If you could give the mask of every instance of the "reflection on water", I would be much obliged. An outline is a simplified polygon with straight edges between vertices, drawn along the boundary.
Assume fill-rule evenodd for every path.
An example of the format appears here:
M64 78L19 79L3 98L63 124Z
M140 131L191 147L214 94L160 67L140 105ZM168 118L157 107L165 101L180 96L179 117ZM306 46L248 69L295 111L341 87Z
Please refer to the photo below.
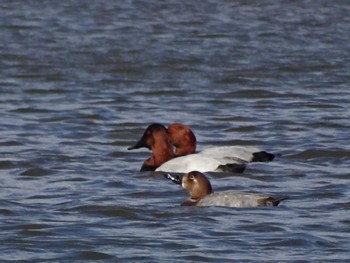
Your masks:
M2 261L72 261L76 260L208 262L253 261L347 261L350 256L347 245L350 239L349 184L349 89L348 5L339 1L284 3L215 2L205 1L199 3L149 2L133 2L121 3L107 0L93 3L83 1L46 3L30 1L25 3L6 1L2 5L0 32L2 41L0 66L1 76L0 176L1 256ZM291 197L277 208L231 209L216 207L200 209L178 206L187 196L186 191L164 179L161 174L138 173L141 164L150 154L146 149L132 152L127 151L149 124L155 122L165 123L182 122L190 125L196 134L199 149L216 145L254 145L282 155L272 162L250 164L243 175L208 174L215 189L234 189L286 195Z

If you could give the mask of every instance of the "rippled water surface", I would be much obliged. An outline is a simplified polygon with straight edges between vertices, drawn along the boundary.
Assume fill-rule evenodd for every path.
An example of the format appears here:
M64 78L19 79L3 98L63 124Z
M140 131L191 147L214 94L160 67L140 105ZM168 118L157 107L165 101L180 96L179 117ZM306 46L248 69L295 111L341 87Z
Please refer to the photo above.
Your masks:
M350 237L350 146L350 74L350 4L346 1L74 1L6 1L1 1L0 26L0 109L1 115L0 138L0 257L2 262L72 262L76 261L145 262L348 262ZM207 173L215 190L235 188L239 190L288 195L289 199L274 208L241 209L217 207L205 208L181 207L180 203L188 197L186 192L157 174L139 172L142 162L150 156L148 150L127 151L140 137L146 127L153 122L163 123L182 122L192 126L201 148L218 145L254 145L282 155L272 162L250 164L243 175Z

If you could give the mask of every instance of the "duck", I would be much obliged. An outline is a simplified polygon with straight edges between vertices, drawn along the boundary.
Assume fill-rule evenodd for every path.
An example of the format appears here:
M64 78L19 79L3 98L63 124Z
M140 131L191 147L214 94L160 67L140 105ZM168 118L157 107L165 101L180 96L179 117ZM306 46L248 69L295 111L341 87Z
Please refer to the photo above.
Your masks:
M182 156L196 153L196 150L197 140L195 135L189 126L181 123L173 123L169 124L167 129L171 140L174 147L174 152L175 156Z
M135 145L128 148L128 150L143 148L147 148L152 151L151 156L143 164L140 170L141 171L172 172L183 173L189 172L193 170L197 170L203 172L214 172L237 173L242 173L246 167L245 163L235 158L222 157L224 158L207 156L196 154L190 154L182 156L178 152L174 151L173 140L171 136L169 135L168 130L165 126L159 123L153 123L147 127L139 141Z
M179 175L174 176L168 173L163 175L167 178L171 180L175 183L180 185L189 192L190 197L181 204L181 206L190 206L207 207L211 206L232 207L255 207L274 206L278 206L281 201L288 199L287 196L277 198L272 196L259 193L244 192L233 190L228 190L214 193L210 182L204 174L198 171L192 171L180 177Z
M151 157L144 161L140 171L154 171L161 165L171 159L175 157L173 150L173 146L170 138L167 131L167 128L161 124L157 123L153 123L147 127L142 136L140 140L133 146L128 148L128 150L138 149L143 147L147 148L152 151Z
M197 141L195 135L189 126L181 123L172 123L168 125L168 132L173 144L175 148L174 152L175 156L182 156L195 153L210 157L219 158L235 158L247 162L267 162L271 161L275 158L275 154L273 154L259 148L252 146L226 146L210 147L196 153L196 147Z

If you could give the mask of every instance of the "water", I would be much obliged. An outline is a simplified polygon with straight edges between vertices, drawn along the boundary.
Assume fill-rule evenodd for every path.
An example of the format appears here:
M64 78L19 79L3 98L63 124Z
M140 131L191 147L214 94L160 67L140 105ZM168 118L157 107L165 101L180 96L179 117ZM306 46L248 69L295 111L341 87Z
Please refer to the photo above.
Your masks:
M350 222L349 164L350 92L349 5L347 1L217 1L188 2L184 1L106 1L1 1L0 44L0 105L1 115L0 138L0 239L1 262L78 262L95 261L120 262L330 262L349 262ZM199 209L178 206L188 196L181 188L158 175L137 172L149 154L148 150L127 151L139 138L146 127L153 122L165 123L182 122L190 125L196 134L200 148L218 145L254 145L282 155L271 163L251 164L243 175L209 174L214 190L232 189L287 195L291 198L275 208L237 209L216 207Z

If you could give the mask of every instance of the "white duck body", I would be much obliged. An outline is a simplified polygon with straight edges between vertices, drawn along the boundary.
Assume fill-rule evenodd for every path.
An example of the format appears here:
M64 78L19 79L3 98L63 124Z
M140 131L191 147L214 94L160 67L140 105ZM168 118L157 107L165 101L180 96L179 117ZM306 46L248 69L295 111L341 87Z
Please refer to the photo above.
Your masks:
M203 154L200 153L196 154L190 154L185 156L177 157L166 162L157 168L155 171L181 173L187 173L191 171L210 172L243 172L245 168L245 164L241 161L235 158L216 158Z
M219 146L217 147L213 147L204 149L197 154L199 154L210 157L222 159L224 158L228 159L232 159L241 160L246 162L250 162L254 160L254 155L252 154L262 152L264 151L254 146Z

